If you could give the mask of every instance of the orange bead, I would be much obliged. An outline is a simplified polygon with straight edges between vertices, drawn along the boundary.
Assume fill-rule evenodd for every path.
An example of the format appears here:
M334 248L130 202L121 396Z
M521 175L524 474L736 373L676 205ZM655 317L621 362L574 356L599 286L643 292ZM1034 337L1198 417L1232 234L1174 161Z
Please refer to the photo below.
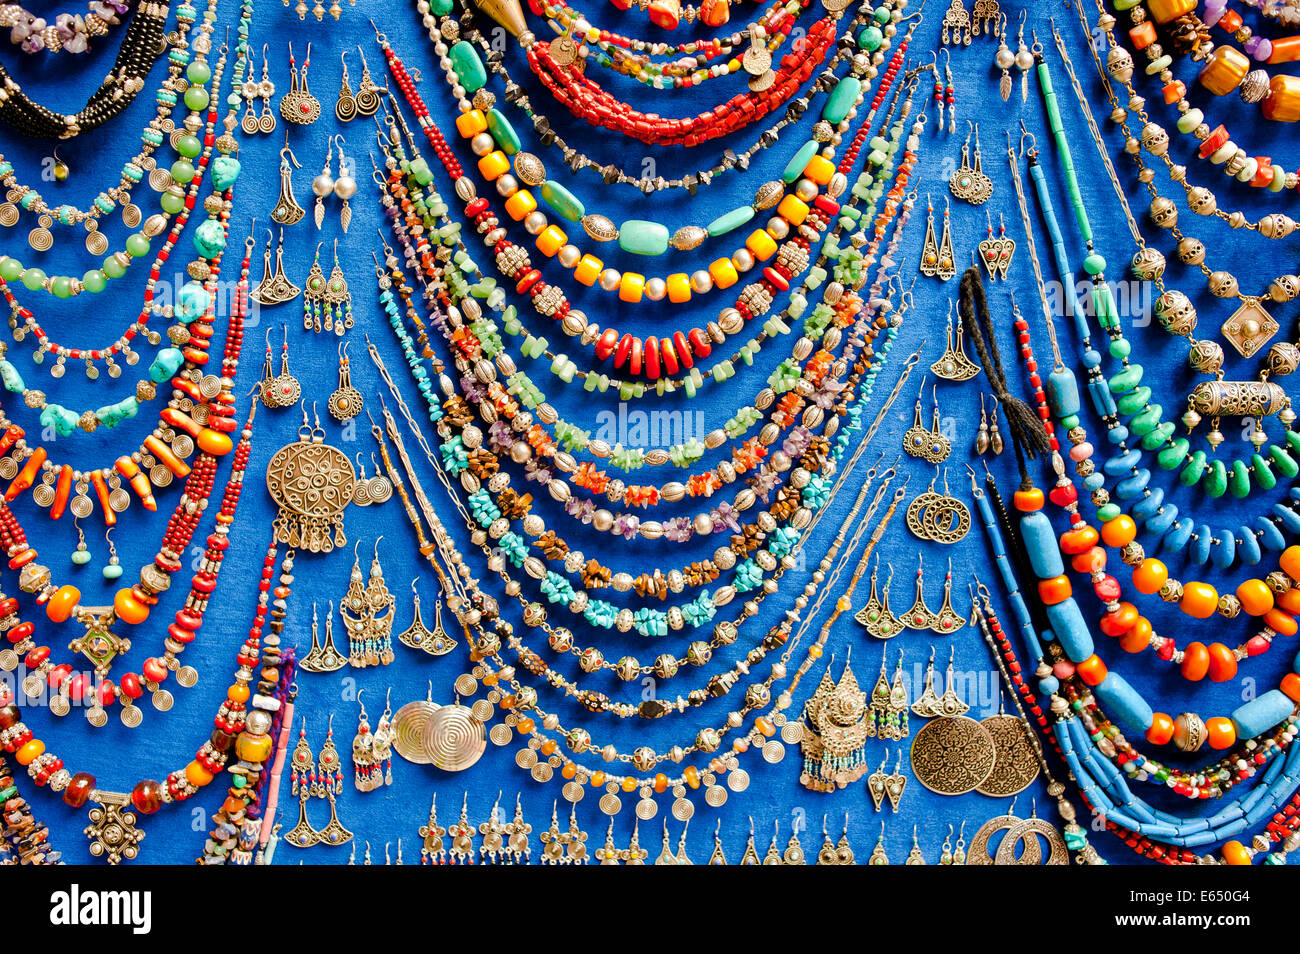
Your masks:
M1296 122L1300 117L1300 77L1280 74L1272 77L1269 84L1269 92L1261 105L1261 111L1265 118L1271 121L1286 122Z
M81 595L80 591L75 586L67 585L58 589L48 601L45 609L49 619L56 623L61 623L67 620L78 603Z
M576 767L572 762L568 762L561 768L561 776L567 780L570 780L574 778L576 774Z
M1043 491L1037 488L1032 488L1028 490L1017 490L1013 496L1013 504L1016 510L1026 513L1038 511L1043 508L1045 499Z
M1151 594L1159 591L1168 579L1168 570L1163 562L1154 558L1147 558L1134 568L1132 575L1132 582L1135 588L1142 594Z
M1140 615L1130 630L1119 637L1119 644L1126 652L1135 653L1141 652L1149 647L1153 631L1150 621Z
M567 234L556 225L550 225L539 234L536 240L536 244L539 250L548 257L554 257L567 242Z
M245 732L240 734L236 741L236 753L241 760L255 764L265 762L272 753L273 740L267 735L255 735L249 732Z
M691 789L697 789L701 783L698 769L694 766L687 766L683 773L683 779Z
M1207 733L1207 743L1212 749L1219 750L1230 748L1236 742L1236 732L1235 727L1231 719L1226 717L1212 717L1205 721Z
M1156 40L1156 33L1154 24L1150 20L1145 20L1129 30L1129 36L1135 49L1144 49Z
M1184 592L1179 604L1180 609L1188 615L1198 619L1206 619L1214 615L1216 611L1219 597L1216 589L1209 584L1193 581L1184 584Z
M509 171L511 166L509 160L502 151L496 150L482 157L478 162L478 167L484 178L490 181L494 181Z
M15 754L15 760L21 765L25 766L29 765L42 755L45 750L45 744L39 739L33 738L21 747Z
M522 735L528 735L532 733L535 727L535 722L531 718L525 717L519 720L516 726L517 731Z
M583 256L574 270L574 278L580 283L586 286L593 286L604 267L603 261L592 255L588 254Z
M215 457L223 457L233 449L233 442L227 434L210 428L203 428L199 433L196 439L196 443L201 451Z
M1230 680L1237 674L1238 664L1234 651L1224 644L1216 641L1208 646L1209 662L1208 676L1212 682L1224 682Z
M1173 718L1165 713L1155 712L1153 716L1152 725L1144 734L1148 741L1155 745L1163 745L1168 743L1173 737L1175 726Z
M692 296L689 277L686 273L675 273L668 275L665 279L667 298L671 303L683 303L689 301Z
M794 227L803 223L810 211L809 206L792 193L785 196L778 206L776 212Z
M1100 537L1096 529L1088 525L1083 524L1062 534L1060 541L1061 550L1065 553L1071 555L1081 554L1097 545Z
M1098 686L1108 676L1108 669L1099 656L1094 654L1076 665L1076 672L1085 683L1091 686Z
M1300 675L1293 672L1284 676L1280 683L1279 689L1294 702L1300 703Z
M1107 551L1100 547L1094 546L1084 552L1071 557L1071 566L1077 572L1090 575L1095 572L1104 571L1108 561Z
M471 109L459 115L454 122L461 137L467 139L487 130L486 116L481 110Z
M1276 606L1281 609L1293 614L1300 613L1300 588L1292 587L1274 596Z
M185 768L186 780L196 787L201 787L211 782L214 776L206 770L196 761L192 761Z
M1231 46L1219 46L1214 49L1198 77L1198 82L1214 96L1224 96L1236 90L1243 80L1250 68L1250 61L1247 55Z
M625 777L621 784L622 790L627 793L634 791L637 787L637 780L631 777Z
M1274 608L1266 613L1263 618L1264 624L1280 635L1287 636L1294 636L1297 632L1297 622L1295 617L1278 609Z
M1174 80L1162 87L1162 92L1164 100L1167 105L1172 105L1182 99L1186 93L1186 86L1182 81Z
M1292 546L1284 550L1279 560L1279 564L1282 570L1288 574L1292 579L1300 583L1300 546Z
M1192 642L1185 647L1181 670L1183 676L1190 681L1201 681L1208 672L1210 661L1209 652L1206 646L1200 642Z
M603 788L607 780L606 774L602 771L597 771L590 777L590 783L593 788Z
M1069 578L1063 574L1052 578L1041 580L1037 584L1040 598L1045 605L1056 605L1072 597L1072 588Z
M736 283L740 276L730 258L723 257L717 259L709 264L707 269L714 282L714 286L719 289L725 289Z
M250 696L250 691L248 685L241 683L235 683L228 688L227 697L230 701L242 703L247 701Z
M1105 634L1115 637L1119 637L1128 632L1135 624L1139 616L1138 609L1131 603L1122 601L1113 612L1109 612L1100 620L1100 627Z
M537 209L537 201L528 189L520 189L507 199L504 206L508 214L516 221L521 221Z
M129 587L118 590L114 598L114 608L118 618L131 625L139 624L149 617L149 607L136 599Z
M644 293L645 277L639 273L629 272L623 272L619 288L619 300L628 303L635 303L640 302Z
M747 249L760 261L765 261L772 257L777 251L777 243L765 229L757 229L748 236L745 243Z
M1225 864L1239 866L1251 866L1251 855L1240 841L1233 840L1225 843L1221 850Z
M1274 598L1272 592L1262 580L1252 579L1244 582L1237 588L1236 595L1246 613L1252 616L1262 616L1274 607Z
M821 185L828 185L836 170L836 164L820 155L815 155L807 164L803 173L804 177Z
M1197 0L1148 0L1146 5L1149 14L1157 24L1165 24L1181 16L1195 11L1197 7Z
M1135 521L1129 516L1125 514L1121 514L1103 524L1101 531L1101 536L1108 546L1119 548L1131 543L1136 537L1137 529Z
M654 789L657 793L663 793L667 788L667 778L662 772L655 775L653 783Z

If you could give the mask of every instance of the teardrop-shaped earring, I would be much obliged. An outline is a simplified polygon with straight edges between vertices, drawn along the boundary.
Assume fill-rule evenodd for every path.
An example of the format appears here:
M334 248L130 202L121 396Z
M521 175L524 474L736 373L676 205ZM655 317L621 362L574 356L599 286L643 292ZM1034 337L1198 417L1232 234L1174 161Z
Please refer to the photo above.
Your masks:
M349 122L357 116L358 112L355 98L351 90L349 75L346 62L347 51L342 51L341 56L342 69L341 86L335 108L335 115L339 122L344 123Z
M342 199L343 203L340 215L340 222L343 232L347 233L352 217L349 201L357 192L357 184L352 172L352 164L346 158L343 151L344 138L341 134L336 137L339 144L339 177L334 181L333 190L335 197Z
M946 196L942 235L939 242L938 259L935 275L943 281L949 280L955 276L956 272L954 247L951 232L950 207Z
M266 331L266 349L262 380L260 384L260 397L264 406L269 409L274 409L280 407L273 368L273 353L270 341L270 327Z
M328 411L342 424L357 417L363 408L363 397L360 391L352 385L350 374L350 360L347 355L347 345L340 341L338 349L338 384L327 402Z
M916 590L914 602L909 610L902 617L903 624L913 630L930 630L935 615L926 604L923 589L923 555L918 554L918 568L916 572Z
M315 224L318 230L322 229L324 214L324 199L334 193L335 180L332 174L332 166L335 136L331 136L327 140L328 144L327 155L321 172L313 179L311 189L316 198L313 213Z
M994 397L990 418L990 422L989 445L994 455L999 455L1003 452L1004 444L1002 436L998 426L997 416L998 404L996 397Z
M281 225L294 225L304 217L305 211L297 202L293 192L291 177L293 169L302 168L288 144L286 130L286 143L280 152L280 191L276 204L270 214L271 219Z
M941 713L939 697L934 687L934 664L935 650L933 644L925 673L923 690L911 707L911 711L920 718L933 718Z
M921 258L918 268L921 273L928 277L935 277L938 273L939 251L934 224L934 210L931 197L927 194L927 218Z
M274 237L273 232L268 228L268 239L264 250L263 275L258 285L249 292L249 297L255 302L261 305L273 304L269 296L272 278L271 247Z
M297 403L301 395L301 388L299 380L289 371L287 335L287 325L283 325L284 337L281 355L280 370L275 380L276 397L280 407L287 407Z
M988 452L990 439L985 406L984 395L981 391L980 398L980 419L974 443L974 450L977 455L982 456Z

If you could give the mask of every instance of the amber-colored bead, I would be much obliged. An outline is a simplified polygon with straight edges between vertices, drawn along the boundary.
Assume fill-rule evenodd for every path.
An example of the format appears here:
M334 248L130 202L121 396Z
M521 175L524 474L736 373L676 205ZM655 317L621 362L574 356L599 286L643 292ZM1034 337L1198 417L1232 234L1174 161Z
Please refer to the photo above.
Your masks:
M1216 611L1219 597L1216 589L1208 583L1193 581L1184 584L1184 591L1179 603L1180 609L1189 616L1199 619L1206 619L1214 615Z
M1135 539L1137 531L1136 523L1129 515L1120 514L1102 525L1101 536L1108 546L1116 548L1123 547Z
M1295 617L1275 607L1264 615L1263 620L1264 624L1282 636L1294 636L1297 632L1297 622Z
M1037 511L1043 508L1045 499L1043 491L1037 488L1032 488L1027 490L1017 490L1013 495L1013 504L1016 510L1025 513Z
M1273 596L1277 608L1279 608L1289 613L1294 614L1300 613L1300 588L1293 587Z
M1172 739L1175 729L1174 719L1168 714L1157 712L1153 714L1152 725L1144 734L1148 741L1155 745L1165 745Z
M1119 637L1119 644L1126 652L1135 653L1141 652L1149 647L1153 631L1150 621L1140 615L1131 628Z
M1281 74L1272 76L1269 85L1269 92L1261 105L1261 112L1267 120L1281 122L1296 122L1300 117L1300 77Z
M1190 681L1201 681L1209 671L1210 659L1209 652L1206 646L1200 642L1192 642L1185 647L1181 669L1182 675Z
M1156 40L1157 36L1154 24L1150 20L1146 20L1129 29L1129 36L1134 48L1139 50L1144 49Z
M1163 562L1154 558L1147 558L1134 568L1132 575L1132 582L1135 588L1142 594L1151 594L1156 592L1164 585L1168 578L1168 570Z
M1251 862L1251 855L1240 841L1230 840L1223 845L1221 851L1225 864L1237 866L1249 866Z
M141 780L133 789L131 793L131 801L133 806L143 814L151 814L155 812L161 807L163 799L162 787L158 782L151 780Z
M1100 622L1100 627L1104 633L1117 638L1130 630L1139 617L1138 609L1130 602L1121 602L1115 610L1104 615Z
M1237 674L1238 664L1234 651L1223 643L1215 642L1210 644L1208 648L1209 660L1208 677L1213 682L1224 682L1233 678Z
M1097 546L1093 547L1071 557L1071 566L1077 572L1091 575L1095 572L1103 571L1107 565L1108 559L1106 550Z
M1105 664L1099 656L1093 654L1076 665L1076 672L1085 683L1091 686L1096 686L1105 680L1108 674L1108 670Z
M1223 750L1231 747L1236 742L1236 732L1235 727L1231 719L1226 717L1213 717L1205 720L1207 735L1206 742L1210 748L1217 750Z
M1197 6L1197 0L1148 0L1146 5L1149 13L1158 25L1168 23L1181 16L1195 11Z
M1252 616L1262 616L1273 608L1275 602L1272 592L1261 579L1252 579L1244 582L1237 588L1236 595L1246 613Z
M1100 538L1096 529L1085 524L1065 532L1060 539L1060 546L1063 552L1070 555L1081 554L1097 545Z
M1052 578L1040 580L1037 585L1040 598L1045 605L1056 605L1072 597L1072 588L1069 578L1063 574Z
M1282 679L1279 687L1284 694L1288 696L1293 702L1300 703L1300 675L1293 672L1285 675Z
M1224 96L1234 91L1241 83L1250 67L1250 61L1247 55L1232 46L1219 46L1213 51L1198 77L1198 81L1214 96Z
M73 776L64 791L62 796L65 803L71 807L76 808L82 807L89 798L91 791L95 788L96 780L94 776L83 772Z

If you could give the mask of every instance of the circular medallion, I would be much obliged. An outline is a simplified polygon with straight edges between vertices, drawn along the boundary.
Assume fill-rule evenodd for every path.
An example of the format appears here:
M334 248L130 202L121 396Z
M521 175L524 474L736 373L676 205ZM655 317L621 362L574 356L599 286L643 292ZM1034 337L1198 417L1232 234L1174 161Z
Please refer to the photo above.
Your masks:
M487 741L484 723L474 716L469 708L458 703L440 707L430 715L424 728L423 739L424 749L433 765L446 771L457 772L467 769L476 763L484 753Z
M936 718L920 728L911 745L910 759L914 774L919 782L929 790L941 795L960 795L969 793L985 782L994 769L995 753L993 738L980 722L965 716Z
M1023 722L1016 716L1001 714L984 719L980 724L987 730L994 743L995 761L993 770L986 780L977 786L976 790L982 794L995 797L1009 797L1022 791L1030 785L1039 774L1040 764Z
M439 709L438 704L425 700L419 700L406 704L397 710L392 720L393 732L393 748L404 759L417 764L429 764L431 760L424 746L424 735L426 726L431 715Z

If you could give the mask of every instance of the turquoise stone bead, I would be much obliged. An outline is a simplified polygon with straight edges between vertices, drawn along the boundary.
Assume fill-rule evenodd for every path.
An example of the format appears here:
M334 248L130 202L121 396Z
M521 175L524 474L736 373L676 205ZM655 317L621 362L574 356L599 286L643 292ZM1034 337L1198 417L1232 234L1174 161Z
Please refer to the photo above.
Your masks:
M861 82L857 77L847 76L841 80L827 101L823 109L822 118L831 123L836 124L843 120L856 101L861 91Z
M1190 444L1186 438L1179 438L1157 454L1157 463L1162 470L1170 471L1177 469L1186 458Z
M872 24L860 32L858 39L858 46L862 49L868 52L873 52L878 49L883 40L883 35L880 29L876 26Z
M445 15L451 12L453 5L453 0L431 0L430 7L431 11L436 15Z
M95 415L102 425L112 428L124 420L135 417L139 409L139 402L135 397L131 396L117 403L100 407L95 411Z
M1245 524L1238 528L1237 535L1240 539L1237 549L1242 563L1248 566L1256 566L1260 561L1262 554L1259 541L1253 531Z
M737 208L715 219L706 226L707 232L714 237L723 235L744 225L754 218L754 208L748 204Z
M669 233L667 227L659 223L646 220L631 219L622 223L619 228L619 245L623 250L633 254L652 256L662 254L668 249Z
M1268 452L1274 467L1282 476L1288 479L1294 479L1300 471L1300 465L1282 448L1277 445L1270 445Z
M71 556L71 561L76 565L85 565L89 563L91 559L91 555L88 549L77 548Z
M213 185L218 191L223 191L234 185L241 171L242 167L238 159L231 156L219 156L211 162L211 172Z
M783 170L782 179L787 184L795 182L802 174L808 163L817 154L818 144L815 140L809 140L801 147Z
M163 383L175 375L184 362L184 355L178 348L167 348L160 351L155 359L150 365L148 373L151 380L156 383Z
M1273 689L1244 704L1233 711L1231 717L1237 729L1237 739L1249 739L1264 734L1289 718L1295 704L1280 689Z
M69 436L76 430L79 418L76 413L57 404L46 404L40 416L40 422L43 427L54 427L56 432L60 436Z
M22 393L25 389L25 383L16 366L8 360L0 359L0 381L7 390L14 393Z
M123 567L118 563L109 563L103 567L102 573L104 578L111 581L120 578L123 573Z
M483 87L487 81L487 74L483 63L476 50L469 42L462 40L453 45L448 53L454 71L460 83L468 92L472 93Z
M488 111L486 118L489 133L502 151L508 156L514 156L523 147L519 136L507 117L499 110L494 108Z
M210 301L210 296L204 287L197 282L189 281L178 291L176 307L176 316L182 323L189 323L201 317L207 309Z
M1094 688L1094 692L1107 711L1134 732L1144 732L1150 728L1154 719L1154 713L1151 707L1145 700L1119 673L1111 672L1104 681Z
M573 193L559 183L552 180L548 180L542 185L541 192L542 199L558 214L570 222L579 222L585 213L585 206Z
M212 259L221 253L226 244L225 231L220 221L214 219L210 219L201 223L196 229L193 239L193 243L196 251L205 258Z

